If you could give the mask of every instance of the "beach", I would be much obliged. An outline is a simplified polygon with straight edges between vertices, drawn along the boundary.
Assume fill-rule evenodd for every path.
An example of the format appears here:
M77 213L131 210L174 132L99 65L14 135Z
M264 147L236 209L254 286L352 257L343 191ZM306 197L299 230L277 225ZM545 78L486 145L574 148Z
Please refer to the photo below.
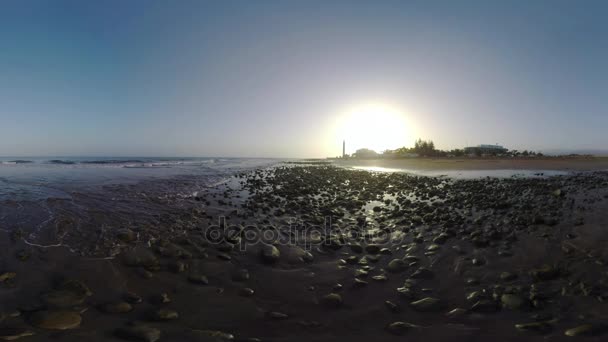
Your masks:
M363 167L379 167L400 170L428 171L455 170L540 170L563 171L597 171L608 170L608 157L549 157L527 158L451 158L413 158L391 159L334 159L335 163L342 166L352 167L356 166Z
M218 168L199 164L193 170L166 173L127 182L75 188L46 184L45 196L20 200L2 198L0 293L2 318L0 339L31 341L305 341L393 341L403 339L414 341L564 340L585 336L584 341L603 341L608 335L607 320L608 278L606 264L608 173L588 171L548 176L471 178L431 177L403 172L373 172L353 167L456 170L497 169L584 171L604 169L604 161L533 161L529 162L402 160L396 161L343 161L335 165L268 162Z

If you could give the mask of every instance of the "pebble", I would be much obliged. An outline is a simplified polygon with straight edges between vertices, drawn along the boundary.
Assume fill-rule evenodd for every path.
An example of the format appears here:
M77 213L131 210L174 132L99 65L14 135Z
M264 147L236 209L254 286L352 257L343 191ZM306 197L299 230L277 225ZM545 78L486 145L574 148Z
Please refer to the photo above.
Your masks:
M79 313L71 311L57 310L53 310L49 311L39 311L32 314L29 321L35 326L43 329L62 330L73 329L78 327L81 323L82 319Z
M107 303L103 305L100 307L101 311L105 312L110 314L125 313L132 311L133 309L132 305L126 302L118 302L114 303Z
M35 334L34 332L26 328L22 327L1 327L0 330L0 339L3 340L10 341L19 339L19 338L31 336Z
M249 297L254 295L255 291L253 289L249 288L243 288L239 290L239 295L245 297Z
M387 266L387 271L392 273L396 273L401 272L407 268L407 265L403 260L399 259L392 259Z
M260 255L262 262L269 264L271 264L275 263L279 260L280 256L280 251L275 246L271 245L263 244L260 250Z
M443 304L440 299L435 298L431 297L427 297L416 301L410 303L410 304L416 311L425 312L435 312L439 311L443 308Z
M153 320L162 321L176 320L180 315L174 310L163 308L155 311L153 311L151 316Z
M136 326L119 328L115 331L115 335L120 338L133 341L148 342L155 342L159 340L162 332L158 329L142 325L138 325Z
M396 335L402 335L406 332L412 329L419 328L419 326L410 323L398 321L399 322L394 322L389 324L386 329L390 333Z
M195 274L190 274L188 277L188 281L195 284L203 285L207 285L209 284L209 280L208 279L205 275Z
M339 308L343 303L342 297L339 294L335 293L330 293L322 298L321 302L325 307L332 308Z

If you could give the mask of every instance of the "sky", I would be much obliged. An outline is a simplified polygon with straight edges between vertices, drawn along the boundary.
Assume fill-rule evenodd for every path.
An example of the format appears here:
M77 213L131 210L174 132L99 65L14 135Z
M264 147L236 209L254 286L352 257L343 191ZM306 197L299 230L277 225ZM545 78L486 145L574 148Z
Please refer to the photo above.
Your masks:
M377 104L394 109L405 121L402 144L411 146L416 138L432 139L438 148L449 149L484 143L498 143L512 149L605 149L608 145L608 1L404 1L333 1L329 0L283 1L252 0L234 1L157 1L151 0L63 1L5 0L0 2L0 156L214 156L237 157L320 157L341 155L343 134L339 133L351 109ZM357 147L347 143L347 153Z

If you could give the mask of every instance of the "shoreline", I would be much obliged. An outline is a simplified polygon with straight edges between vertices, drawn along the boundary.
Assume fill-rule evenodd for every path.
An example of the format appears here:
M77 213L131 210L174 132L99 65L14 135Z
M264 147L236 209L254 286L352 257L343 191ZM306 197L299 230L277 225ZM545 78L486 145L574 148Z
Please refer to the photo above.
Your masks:
M331 159L332 163L336 165L350 167L378 167L394 169L421 171L454 171L461 170L465 171L482 170L519 170L542 171L603 171L608 170L608 158L600 157L595 157L591 158L549 158L527 159L507 159L491 158L483 159L461 158L419 158L397 159Z
M564 334L595 335L600 342L608 312L603 301L608 299L607 263L608 219L602 214L608 210L608 173L572 175L558 178L453 180L414 177L401 173L372 173L324 165L277 166L240 172L227 182L214 185L189 198L149 199L162 214L138 217L131 207L122 208L114 221L101 216L92 223L114 223L106 227L57 231L92 255L100 248L117 252L111 260L72 253L64 247L43 248L26 244L17 230L0 234L2 267L0 271L1 337L16 337L28 341L46 341L52 337L62 341L231 341L370 341L394 341L397 335L409 340L484 341L493 338L516 340L546 338L557 341L568 338ZM252 239L273 231L285 240ZM93 199L112 203L111 193L103 193ZM303 226L286 225L292 217L300 219ZM213 232L219 232L220 240L211 239ZM116 190L130 195L126 186ZM86 197L73 199L80 206ZM224 217L228 226L219 224Z

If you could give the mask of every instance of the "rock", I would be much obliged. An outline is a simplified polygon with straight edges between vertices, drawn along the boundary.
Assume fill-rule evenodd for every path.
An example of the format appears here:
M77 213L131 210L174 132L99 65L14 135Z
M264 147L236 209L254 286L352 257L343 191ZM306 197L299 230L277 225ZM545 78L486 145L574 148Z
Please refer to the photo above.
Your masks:
M234 335L226 332L215 330L193 330L192 333L197 338L196 341L202 341L200 342L208 341L219 342L230 341L234 341ZM238 340L243 342L248 341L252 342L257 339L250 340L252 339L240 339Z
M151 317L153 320L160 321L165 321L174 320L178 318L179 314L174 310L163 308L152 312Z
M0 275L0 282L4 282L9 281L15 278L16 277L16 273L14 272L5 272L1 274Z
M80 281L75 279L66 279L68 280L64 280L59 286L58 289L69 291L70 291L79 295L88 297L92 295L93 294L91 290L89 289L87 285Z
M429 297L427 297L420 300L412 302L410 304L416 311L425 312L435 312L439 311L443 308L443 304L440 299Z
M527 301L525 299L518 295L512 294L503 294L501 297L501 302L503 306L504 307L508 309L514 310L518 310L523 308L527 305Z
M412 329L419 328L419 326L410 323L398 321L399 322L394 322L388 325L386 328L389 333L396 335L402 335L406 332Z
M343 303L342 297L339 294L335 293L330 293L322 298L321 302L325 307L332 308L339 308Z
M517 278L517 275L510 272L502 272L500 275L500 279L504 281L511 281Z
M142 302L143 301L142 297L132 292L126 292L123 297L125 301L131 304L138 304Z
M381 248L379 245L374 244L370 244L365 247L365 251L370 254L377 254L380 252Z
M559 269L556 268L549 265L545 265L539 269L535 269L530 272L531 275L537 279L542 281L546 281L556 279L559 275L560 274Z
M466 309L460 308L455 308L447 313L446 316L450 317L451 318L461 317L465 315L468 311Z
M250 275L247 269L239 269L234 273L232 277L233 281L235 281L240 282L249 280L250 276Z
M188 281L195 284L203 285L207 285L209 284L209 280L208 279L205 275L195 274L190 274L188 277Z
M275 263L279 260L280 256L280 252L275 246L271 245L263 244L260 250L260 255L261 259L264 263L271 264Z
M119 229L116 233L116 238L126 243L132 242L136 240L137 238L137 234L133 231L130 229L126 228L124 229Z
M168 266L171 271L175 273L180 273L184 272L187 268L187 264L182 261L178 261L180 260L172 262L168 264Z
M11 341L12 341L25 337L34 335L34 332L26 328L20 327L4 327L0 328L0 340Z
M595 336L603 334L608 332L608 326L604 325L599 325L586 324L573 328L569 329L565 331L565 335L570 337L581 336Z
M269 312L265 315L269 318L275 320L284 320L290 317L287 314L279 312Z
M486 263L485 259L481 258L473 258L472 260L472 264L475 266L481 266L486 264Z
M156 266L159 262L156 256L147 248L140 246L138 246L133 248L125 250L122 254L122 259L124 264L128 266L135 267L143 267Z
M400 312L401 311L401 307L399 305L387 300L385 303L386 306L391 312L396 313Z
M482 299L478 301L471 307L471 311L482 313L491 313L495 312L499 310L497 303L491 300L486 299Z
M363 249L361 245L359 244L350 244L349 246L352 252L355 253L359 254L363 252Z
M28 329L21 327L1 327L0 330L0 340L4 340L9 341L16 340L23 337L31 336L35 334L34 332Z
M151 302L157 304L164 304L169 303L172 301L167 293L160 293L162 294L155 295L150 298Z
M253 289L249 288L243 288L239 290L239 295L245 297L250 297L254 295L255 291Z
M122 313L126 313L132 311L133 309L132 305L126 302L116 302L114 303L107 303L103 305L100 306L100 310L106 313L113 314Z
M77 328L80 324L82 319L79 313L71 311L55 310L49 311L40 311L33 313L30 317L30 321L32 325L42 329L63 330L72 329Z
M537 322L525 323L515 324L515 328L522 331L528 331L540 333L546 333L552 330L552 326L549 322L543 321L539 322Z
M159 340L161 333L158 329L142 325L135 325L137 326L119 328L115 332L116 336L121 338L133 341L148 342L155 342Z
M430 270L422 267L417 270L411 275L411 278L416 279L431 279L434 277L434 273Z
M44 304L48 307L53 308L68 308L80 305L86 300L86 296L81 293L76 293L72 291L64 290L54 290L49 292L48 292L41 295L41 299Z
M407 268L407 265L403 260L399 259L392 259L387 266L387 271L392 273L396 273L401 272Z

